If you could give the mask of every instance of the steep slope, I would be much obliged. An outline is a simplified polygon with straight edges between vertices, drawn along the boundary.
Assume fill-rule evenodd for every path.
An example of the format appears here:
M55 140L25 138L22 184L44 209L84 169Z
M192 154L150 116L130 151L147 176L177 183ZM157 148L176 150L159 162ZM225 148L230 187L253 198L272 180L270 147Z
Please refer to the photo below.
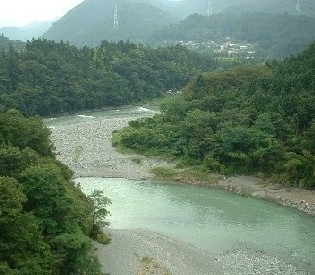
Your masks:
M63 17L52 25L52 27L41 37L58 41L62 40L67 41L78 46L85 46L83 45L93 46L98 45L101 40L117 41L122 40L127 40L141 42L145 41L152 31L176 21L175 19L164 11L144 1L120 0L87 0L82 3L71 10ZM117 6L117 12L118 26L114 27L113 24L114 19L115 5Z

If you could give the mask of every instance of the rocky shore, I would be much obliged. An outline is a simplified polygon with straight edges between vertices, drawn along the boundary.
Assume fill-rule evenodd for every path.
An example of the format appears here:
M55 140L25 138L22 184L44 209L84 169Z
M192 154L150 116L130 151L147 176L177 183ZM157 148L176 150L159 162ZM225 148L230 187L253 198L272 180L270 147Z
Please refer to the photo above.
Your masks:
M218 255L197 249L189 244L152 232L140 230L125 230L109 229L108 233L112 236L112 243L106 246L96 245L100 260L104 267L104 273L115 275L148 274L181 275L231 274L312 274L254 248L239 247ZM150 171L153 167L171 165L162 160L147 158L137 155L124 155L117 152L111 145L111 131L127 126L129 120L137 119L141 115L137 116L114 118L97 118L73 124L56 126L52 128L52 139L58 155L58 159L72 168L75 173L75 177L119 177L131 179L149 179L155 177ZM215 184L214 188L225 188L241 195L245 193L255 197L272 200L282 204L297 208L311 214L315 214L315 195L313 191L286 189L271 185L262 185L256 177L231 177L229 178L222 178Z
M218 186L221 188L232 191L237 194L241 195L250 196L271 201L280 204L284 206L292 207L311 215L315 216L315 190L305 190L294 188L285 188L279 185L274 184L265 182L256 177L246 176L240 176L236 177L234 176L223 180L219 180Z
M140 275L150 274L157 275L238 275L254 275L252 274L279 275L285 274L295 275L310 274L286 262L257 249L250 248L245 246L236 248L223 253L217 254L212 253L196 248L188 243L157 233L145 230L107 229L107 231L112 237L112 242L106 246L96 244L98 256L103 265L105 274L120 275L129 275L133 274Z

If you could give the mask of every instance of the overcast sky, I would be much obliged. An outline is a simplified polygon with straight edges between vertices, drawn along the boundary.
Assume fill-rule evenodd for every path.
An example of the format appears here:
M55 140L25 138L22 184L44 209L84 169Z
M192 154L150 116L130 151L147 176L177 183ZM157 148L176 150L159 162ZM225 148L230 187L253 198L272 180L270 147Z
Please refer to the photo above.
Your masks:
M0 27L9 26L24 26L30 23L38 21L44 21L56 18L61 16L78 4L85 0L0 0Z

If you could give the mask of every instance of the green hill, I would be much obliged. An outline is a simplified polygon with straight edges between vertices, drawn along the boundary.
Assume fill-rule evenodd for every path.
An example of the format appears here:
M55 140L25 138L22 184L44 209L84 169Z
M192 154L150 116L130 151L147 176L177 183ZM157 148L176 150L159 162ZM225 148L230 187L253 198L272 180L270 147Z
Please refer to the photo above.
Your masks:
M152 32L160 27L165 26L175 21L174 17L149 3L126 0L87 0L82 3L71 10L59 20L52 25L52 27L41 37L51 39L59 42L60 40L67 41L78 46L85 46L83 45L93 46L97 45L103 40L113 41L126 40L141 42L145 41ZM117 12L118 26L114 28L113 23L114 18L115 4L117 5Z
M202 74L192 80L183 90L183 94L161 105L162 113L152 118L130 123L130 127L124 129L114 134L113 145L127 147L144 154L162 155L172 158L185 165L194 166L195 170L216 173L264 173L275 180L284 184L309 188L315 188L315 68L315 42L310 47L296 58L289 58L279 62L275 61L264 66L240 67L225 71L221 70Z

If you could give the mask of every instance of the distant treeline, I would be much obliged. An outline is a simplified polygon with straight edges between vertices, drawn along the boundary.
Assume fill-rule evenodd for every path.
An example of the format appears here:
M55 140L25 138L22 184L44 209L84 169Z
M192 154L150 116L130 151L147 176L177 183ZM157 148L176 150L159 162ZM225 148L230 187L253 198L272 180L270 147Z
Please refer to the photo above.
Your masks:
M84 47L80 49L63 42L57 43L46 40L34 40L26 43L25 51L18 51L11 47L6 51L0 52L0 110L16 108L26 115L35 115L47 116L64 112L73 112L85 109L93 109L108 106L115 106L134 103L142 100L155 98L160 96L170 89L175 90L180 88L189 81L191 77L203 71L215 68L216 64L212 59L189 51L185 48L180 46L154 49L127 42L110 43L105 41L97 48Z
M187 41L192 40L198 42L203 42L213 40L216 42L223 42L226 37L251 43L255 43L258 56L266 58L283 57L299 53L310 43L315 39L315 18L310 18L305 16L301 16L285 14L246 13L241 14L225 13L212 15L211 17L195 14L191 15L179 24L172 25L156 32L151 41L162 41L167 40L180 41L182 40Z
M225 173L256 173L260 172L273 177L277 181L306 188L315 188L315 42L310 47L296 58L289 58L282 61L274 61L263 66L239 67L224 71L216 71L202 74L194 78L184 89L182 95L174 98L161 106L162 113L153 117L130 123L130 127L124 129L114 134L113 145L127 147L144 154L163 155L170 157L189 165L195 165L206 172Z
M25 47L25 42L11 40L3 35L2 33L0 36L0 53L3 52L7 51L12 47L18 50L23 50Z

